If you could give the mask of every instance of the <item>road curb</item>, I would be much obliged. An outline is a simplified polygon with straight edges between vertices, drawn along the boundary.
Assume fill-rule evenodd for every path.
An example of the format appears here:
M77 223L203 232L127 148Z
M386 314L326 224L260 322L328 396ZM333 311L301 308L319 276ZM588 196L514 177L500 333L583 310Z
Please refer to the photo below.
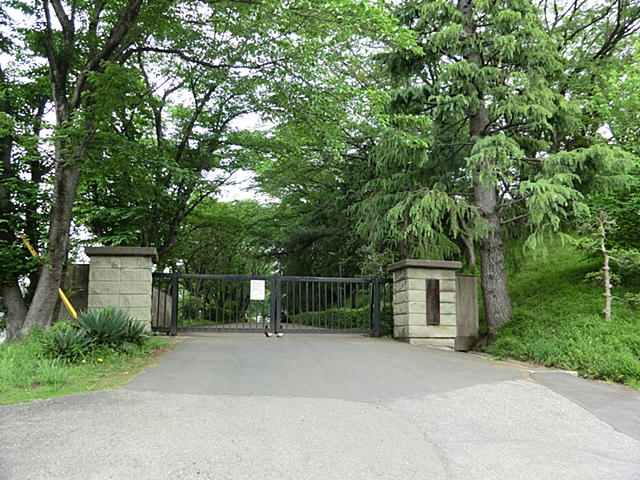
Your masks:
M508 358L497 360L487 353L481 352L470 351L466 354L477 356L498 362L506 363L519 366L527 369L531 372L540 373L557 373L568 374L575 377L579 376L577 371L572 371L556 368L547 367L539 364Z

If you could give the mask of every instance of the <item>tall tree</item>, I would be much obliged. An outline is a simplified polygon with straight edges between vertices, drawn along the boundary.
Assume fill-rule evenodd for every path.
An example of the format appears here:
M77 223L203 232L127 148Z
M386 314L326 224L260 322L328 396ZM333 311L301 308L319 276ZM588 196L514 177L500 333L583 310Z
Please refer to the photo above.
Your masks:
M305 57L297 70L274 82L267 91L266 102L269 108L265 119L277 125L268 133L266 150L255 169L256 183L263 192L278 200L275 211L282 226L282 236L278 238L273 253L277 258L282 272L294 275L308 274L332 276L345 275L360 275L370 258L356 229L354 205L361 199L364 184L372 178L373 170L369 155L379 131L379 117L382 81L373 57L387 45L401 46L412 42L405 29L398 29L387 9L362 4L356 9L344 9L340 19L350 25L337 37L328 37L316 46L318 53Z
M591 116L598 120L594 128L598 128L614 142L637 157L631 185L628 189L606 195L601 195L591 198L590 205L595 212L606 212L609 219L615 222L615 227L607 231L607 240L610 246L624 250L636 249L640 243L640 173L640 45L637 39L634 45L625 47L626 55L621 58L616 58L606 64L606 68L589 73L593 80L589 86L595 91L594 100L589 106Z
M27 307L38 283L39 270L38 265L25 248L18 233L25 234L36 248L41 247L41 240L46 234L45 218L48 211L48 194L46 186L53 163L48 151L42 147L42 135L49 127L45 119L51 95L46 68L29 53L28 40L19 34L15 16L9 15L0 6L0 18L4 27L0 39L0 49L8 60L4 69L0 68L0 126L2 140L0 146L2 160L0 167L0 263L4 266L0 271L0 295L2 299L9 341L18 334L27 312ZM27 286L24 296L19 282L25 278Z
M401 50L384 56L382 60L396 82L396 88L390 92L390 129L378 148L377 157L381 176L369 206L373 209L381 195L392 199L385 217L400 237L412 240L418 250L429 251L429 241L443 244L438 253L452 255L457 248L447 237L462 234L479 242L483 296L489 335L512 314L506 274L504 235L516 226L520 235L530 233L529 242L532 246L548 228L557 229L573 210L585 208L584 193L593 186L610 187L623 183L630 164L627 156L608 145L603 137L580 135L586 140L579 144L572 140L584 130L580 118L580 104L556 87L570 72L554 38L546 29L543 13L528 0L510 0L498 2L460 0L456 3L436 1L409 1L400 8L400 20L414 31L419 50Z
M49 67L50 87L56 122L54 137L54 161L49 218L49 232L45 262L26 319L14 318L20 325L20 334L26 334L35 326L46 328L51 324L64 262L67 256L72 210L88 143L90 143L94 132L92 109L96 105L86 101L86 94L90 87L89 80L92 74L102 72L108 64L121 58L125 50L141 37L143 23L140 18L143 0L129 0L122 5L111 2L97 2L92 4L66 3L61 0L41 0L30 6L23 4L25 15L39 19L28 33L29 38L35 39L33 46L36 55L42 52ZM146 21L158 18L164 7L158 3L154 6L160 10L147 13ZM14 324L13 331L19 330Z

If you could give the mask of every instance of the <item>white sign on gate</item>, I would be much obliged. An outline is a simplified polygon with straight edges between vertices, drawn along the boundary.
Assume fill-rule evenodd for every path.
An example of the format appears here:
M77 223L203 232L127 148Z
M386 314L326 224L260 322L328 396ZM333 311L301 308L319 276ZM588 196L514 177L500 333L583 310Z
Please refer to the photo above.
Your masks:
M250 300L265 300L265 293L266 289L265 286L266 282L263 280L250 280Z

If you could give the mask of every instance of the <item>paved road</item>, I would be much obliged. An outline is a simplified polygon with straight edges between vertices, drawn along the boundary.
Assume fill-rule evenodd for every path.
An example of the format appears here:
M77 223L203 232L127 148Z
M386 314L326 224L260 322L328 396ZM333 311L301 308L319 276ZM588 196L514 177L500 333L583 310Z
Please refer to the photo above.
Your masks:
M7 479L485 479L640 479L640 393L623 388L579 379L564 373L528 369L475 356L403 344L391 340L350 337L287 335L280 340L251 334L188 338L158 364L119 390L78 395L0 408L0 478Z

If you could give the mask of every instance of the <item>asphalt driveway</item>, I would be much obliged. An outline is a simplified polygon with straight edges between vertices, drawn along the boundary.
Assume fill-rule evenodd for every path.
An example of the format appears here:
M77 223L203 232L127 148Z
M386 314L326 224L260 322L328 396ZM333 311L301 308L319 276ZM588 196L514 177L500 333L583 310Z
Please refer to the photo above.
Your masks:
M188 338L153 367L120 390L92 393L0 408L0 478L5 479L519 479L640 479L640 393L622 387L583 380L561 372L536 370L460 353L407 345L387 339L309 335L286 335L282 339L253 335L228 335Z

